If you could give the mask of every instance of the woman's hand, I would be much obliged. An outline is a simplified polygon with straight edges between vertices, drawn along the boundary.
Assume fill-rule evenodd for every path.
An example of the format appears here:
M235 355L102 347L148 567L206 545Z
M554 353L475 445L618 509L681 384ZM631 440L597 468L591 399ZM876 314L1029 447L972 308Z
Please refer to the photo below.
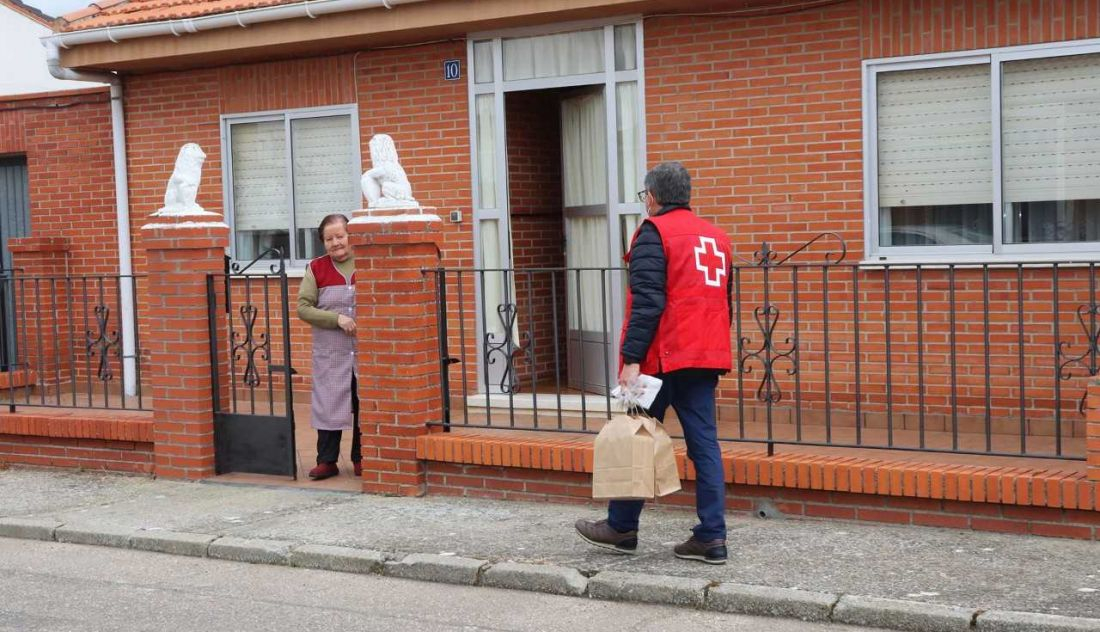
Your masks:
M342 314L338 316L338 324L339 328L349 335L354 336L356 332L356 324L353 319L345 315Z

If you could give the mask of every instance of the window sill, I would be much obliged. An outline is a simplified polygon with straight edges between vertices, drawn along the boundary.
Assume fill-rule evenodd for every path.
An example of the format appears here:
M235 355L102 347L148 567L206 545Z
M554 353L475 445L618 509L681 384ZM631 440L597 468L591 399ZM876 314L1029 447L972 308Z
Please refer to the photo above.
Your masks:
M1050 264L1057 263L1063 266L1083 266L1100 262L1100 252L1081 252L1075 253L1024 254L1006 255L978 254L930 255L878 255L864 258L857 263L862 267L891 267L913 265L945 267L950 265L963 266L989 265L994 266L1014 266L1020 264Z

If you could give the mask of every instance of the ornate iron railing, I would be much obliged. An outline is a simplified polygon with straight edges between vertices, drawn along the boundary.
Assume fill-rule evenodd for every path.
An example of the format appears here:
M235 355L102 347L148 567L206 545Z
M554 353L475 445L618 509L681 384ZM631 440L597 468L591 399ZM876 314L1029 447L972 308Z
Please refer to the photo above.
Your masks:
M142 376L143 362L138 323L139 297L144 290L145 276L136 275L27 276L18 270L5 270L0 276L0 352L6 383L0 391L0 405L7 405L9 411L25 406L74 408L149 409ZM134 306L134 330L128 333L121 320L125 302Z
M775 445L794 444L1076 459L1084 458L1085 424L1081 406L1087 378L1100 373L1100 326L1096 263L1011 262L991 264L860 263L847 261L847 246L838 234L824 233L802 244L763 245L747 257L738 256L729 269L734 308L731 326L732 370L720 383L717 401L721 439ZM469 426L567 432L596 432L614 407L603 385L614 381L618 368L613 346L619 332L610 330L612 293L626 291L623 269L534 268L530 269L433 269L439 295L439 349L445 406L440 424L450 428ZM600 331L586 332L588 344L576 345L570 327L586 309L589 321L606 323ZM577 380L578 366L609 374L610 380Z

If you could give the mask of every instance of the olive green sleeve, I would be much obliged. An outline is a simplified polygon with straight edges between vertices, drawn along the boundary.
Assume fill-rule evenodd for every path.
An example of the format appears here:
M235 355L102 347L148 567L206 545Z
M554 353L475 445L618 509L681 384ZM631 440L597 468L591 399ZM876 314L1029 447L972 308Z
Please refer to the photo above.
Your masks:
M299 288L297 303L297 314L300 319L314 326L326 329L338 329L338 314L317 307L319 293L315 279L310 268L307 267Z

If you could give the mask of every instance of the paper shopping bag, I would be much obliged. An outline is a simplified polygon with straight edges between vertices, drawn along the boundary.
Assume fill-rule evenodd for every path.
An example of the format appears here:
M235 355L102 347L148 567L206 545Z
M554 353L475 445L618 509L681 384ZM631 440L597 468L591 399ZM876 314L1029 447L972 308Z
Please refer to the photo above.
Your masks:
M595 444L593 478L593 498L634 499L646 499L668 494L681 489L670 439L658 421L644 415L632 416L620 412L611 418L598 435Z
M650 418L653 427L650 431L654 440L654 492L657 497L668 495L681 489L681 483L679 477L671 439L665 430L662 424Z

